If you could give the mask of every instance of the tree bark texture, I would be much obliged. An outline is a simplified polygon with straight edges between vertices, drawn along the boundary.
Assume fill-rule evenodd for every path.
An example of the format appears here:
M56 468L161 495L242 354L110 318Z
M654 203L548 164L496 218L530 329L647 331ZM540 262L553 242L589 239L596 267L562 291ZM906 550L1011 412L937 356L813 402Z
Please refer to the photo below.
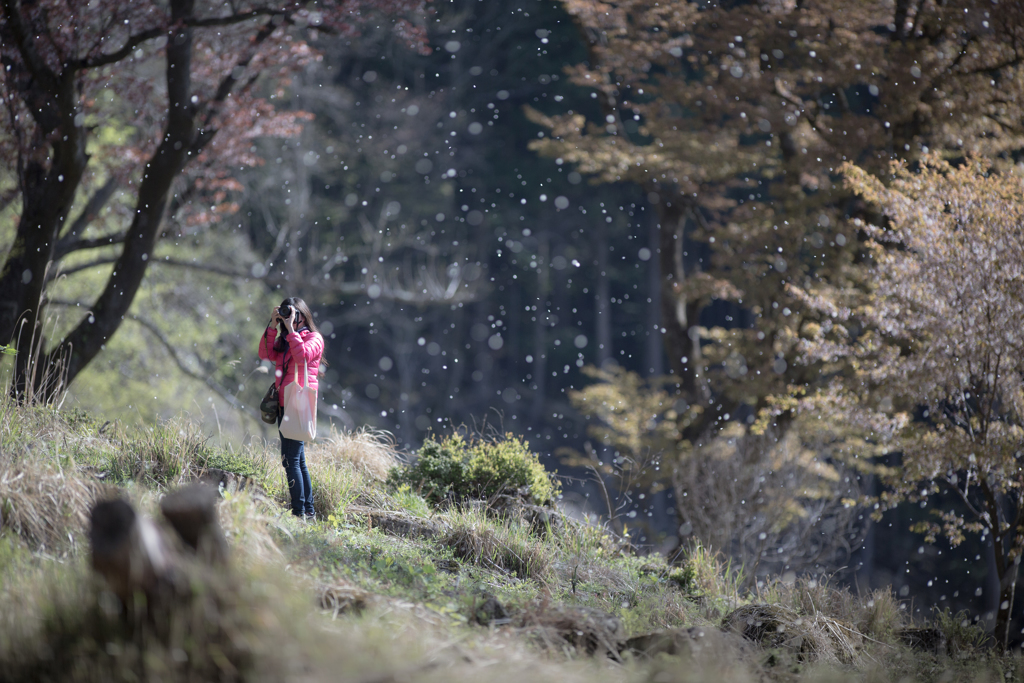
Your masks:
M600 226L597 230L597 256L598 281L595 294L595 314L596 326L595 333L597 345L597 366L602 367L613 358L612 329L610 298L610 278L608 274L608 242L604 227Z
M159 233L172 185L187 162L190 148L196 136L195 108L191 101L191 84L190 77L193 29L183 23L193 12L194 0L172 0L171 5L172 24L177 25L168 39L167 50L166 78L168 91L168 117L162 141L147 163L139 188L134 216L125 238L123 251L115 263L112 274L91 311L65 339L46 355L47 365L54 365L65 356L68 360L64 369L68 384L94 359L121 325L142 282Z
M685 208L676 204L659 204L659 264L661 276L661 300L662 322L665 328L664 343L672 371L678 379L681 395L689 402L708 400L709 393L704 380L700 342L696 328L701 309L700 301L688 301L686 286L686 274L683 259L685 240Z
M85 134L77 117L76 72L70 68L56 74L40 56L34 43L35 27L26 22L20 1L4 0L2 6L6 21L0 23L0 62L7 71L9 82L25 101L34 121L31 141L16 162L22 194L22 210L12 246L0 272L0 343L12 343L24 351L16 357L16 381L12 387L17 394L24 393L26 376L32 367L33 355L28 350L38 346L40 317L46 273L52 259L59 234L71 208L75 193L88 162Z

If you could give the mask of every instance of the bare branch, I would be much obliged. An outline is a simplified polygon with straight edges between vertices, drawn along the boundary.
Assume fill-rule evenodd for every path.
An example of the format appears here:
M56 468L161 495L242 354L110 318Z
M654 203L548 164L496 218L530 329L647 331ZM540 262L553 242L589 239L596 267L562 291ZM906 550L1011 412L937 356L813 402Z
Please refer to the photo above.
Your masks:
M47 281L52 281L62 276L67 276L82 271L96 267L113 263L117 260L117 256L111 256L96 259L86 263L64 269L56 269L47 277Z
M129 37L123 46L118 50L112 53L102 54L94 58L84 58L73 63L73 68L77 70L91 69L115 63L126 58L142 43L156 38L167 33L167 28L162 26L152 28Z
M112 175L90 198L80 214L67 230L64 236L57 244L55 250L55 259L69 252L61 250L70 242L71 237L81 234L88 225L96 216L113 194L118 185L117 179Z
M206 146L217 132L216 128L209 128L217 111L230 94L240 79L234 77L235 69L247 67L256 55L259 46L269 38L277 28L273 21L268 21L254 37L247 53L240 58L233 69L222 79L214 96L208 104L208 109L203 124L190 149L193 155L198 155ZM253 77L248 80L246 88L254 82L257 78Z
M184 261L170 258L158 258L151 261L155 265L166 265L174 267L194 269L236 279L245 279L260 280L271 286L284 282L278 278L271 276L256 277L249 273L206 263ZM334 281L325 283L325 288L343 295L356 295L366 290L361 282L343 282ZM399 300L408 300L396 296L390 297ZM389 289L386 294L392 294Z
M225 388L213 379L211 373L201 374L189 368L179 355L175 346L166 337L155 324L143 318L132 315L132 319L152 334L165 349L182 373L191 378L204 383L230 405L237 410L250 417L259 420L260 416L254 411L249 409Z
M57 89L56 83L57 77L34 48L30 38L30 33L24 23L20 10L20 2L15 2L11 0L2 0L2 6L16 41L20 53L33 77L42 82L46 90L52 92Z
M77 61L73 66L77 69L90 69L115 63L128 57L140 44L166 34L168 30L167 26L151 28L129 37L121 48L111 53L102 54L93 58L85 58ZM281 9L261 8L246 12L227 16L202 19L190 19L183 22L185 26L195 28L223 27L242 23L263 16L277 16L288 17L287 13ZM10 0L4 0L5 9Z
M241 13L219 17L215 17L203 19L193 19L186 22L187 25L197 28L220 27L242 23L249 20L264 16L278 16L286 19L290 16L286 10L264 7Z
M154 264L173 266L174 267L195 269L220 275L231 278L242 279L256 279L250 274L243 271L227 268L211 264L185 261L166 257L161 259L157 258L153 260Z
M64 241L59 242L55 251L55 260L74 252L102 247L122 243L126 237L126 232L120 232L95 238Z

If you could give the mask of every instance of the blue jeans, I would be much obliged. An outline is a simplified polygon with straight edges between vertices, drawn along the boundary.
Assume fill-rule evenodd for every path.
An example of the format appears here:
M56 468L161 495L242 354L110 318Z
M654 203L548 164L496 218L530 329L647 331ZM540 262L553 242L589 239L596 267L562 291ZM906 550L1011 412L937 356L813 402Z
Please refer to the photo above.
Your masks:
M306 464L304 452L304 442L285 438L279 433L281 441L282 463L285 470L292 504L292 514L296 516L308 515L313 516L314 512L311 480Z

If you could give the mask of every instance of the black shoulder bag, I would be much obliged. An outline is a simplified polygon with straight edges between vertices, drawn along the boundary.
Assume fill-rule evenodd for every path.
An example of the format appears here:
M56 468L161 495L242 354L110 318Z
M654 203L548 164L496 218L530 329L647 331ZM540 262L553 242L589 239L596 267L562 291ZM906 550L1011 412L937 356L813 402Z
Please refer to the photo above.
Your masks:
M281 410L279 395L279 391L275 380L268 389L263 398L260 405L261 418L263 422L270 424L276 424Z

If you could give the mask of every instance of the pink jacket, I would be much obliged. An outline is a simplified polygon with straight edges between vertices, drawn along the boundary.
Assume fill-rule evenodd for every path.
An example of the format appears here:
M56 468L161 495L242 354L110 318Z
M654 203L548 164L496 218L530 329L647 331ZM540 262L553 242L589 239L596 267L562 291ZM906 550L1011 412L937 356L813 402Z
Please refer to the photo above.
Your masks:
M324 342L321 335L307 328L285 335L288 347L285 352L276 351L274 346L278 336L277 326L269 326L260 341L258 353L260 359L272 361L276 363L275 382L279 390L279 400L283 406L284 387L295 380L295 369L298 368L300 383L315 389L318 388L318 370L324 347ZM307 366L307 380L302 380L303 364Z

